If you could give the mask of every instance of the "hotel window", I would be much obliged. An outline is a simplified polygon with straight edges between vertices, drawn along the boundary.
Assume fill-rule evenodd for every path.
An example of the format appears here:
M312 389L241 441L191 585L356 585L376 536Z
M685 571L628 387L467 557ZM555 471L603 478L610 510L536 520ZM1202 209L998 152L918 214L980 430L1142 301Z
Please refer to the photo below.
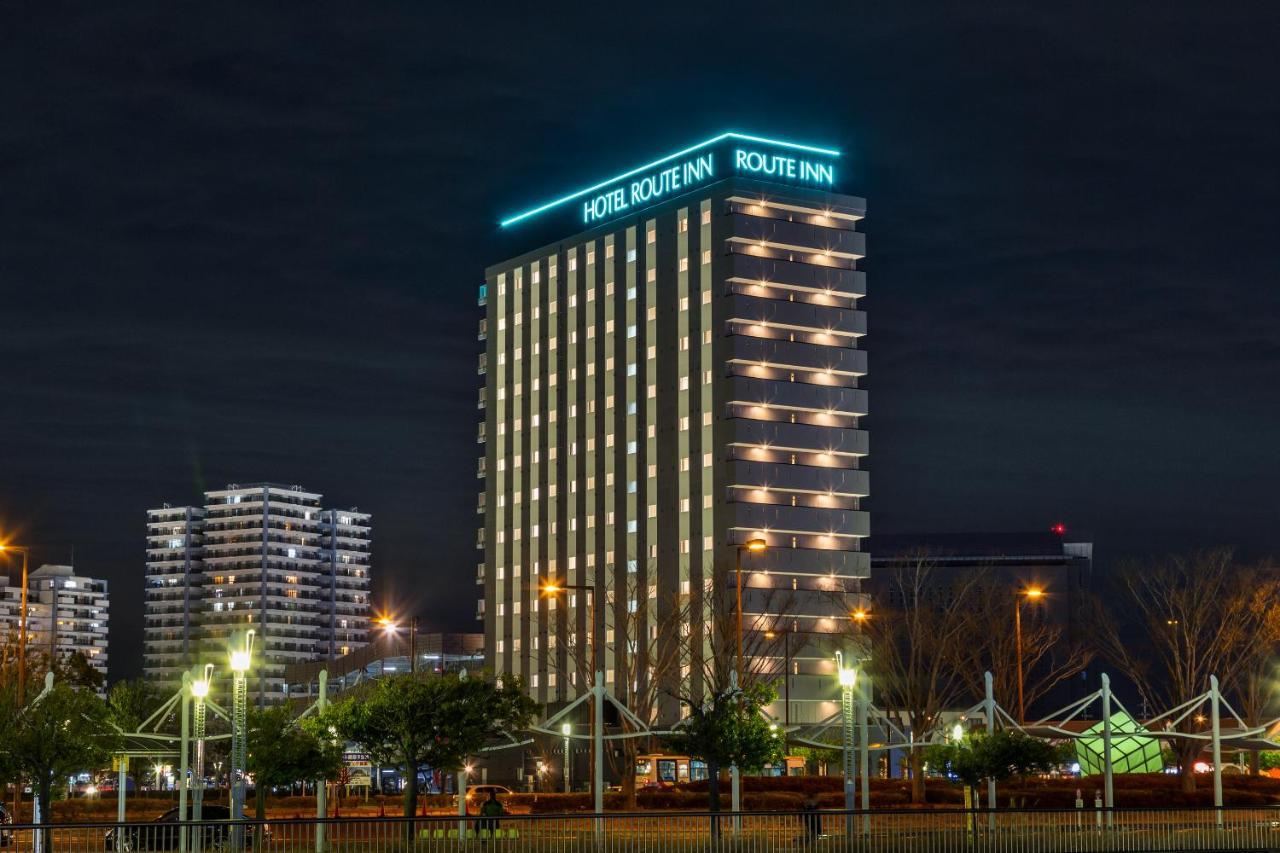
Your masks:
M713 455L710 453L704 453L703 456L703 467L711 467L713 463Z
M681 257L679 261L679 271L684 272L688 270L689 266L688 257Z
M614 258L615 248L612 243L607 243L605 248L606 258Z
M627 415L637 415L637 405L635 401L631 401L627 403L626 411Z
M690 426L690 420L688 416L681 416L679 420L680 426L680 431L687 431Z
M686 498L682 498L680 501L680 512L684 513L688 513L690 510L690 499Z
M656 345L652 345L647 348L647 357L650 361L656 358Z
M684 391L688 390L689 386L688 376L682 376L680 379L680 390Z
M651 268L646 273L646 281L651 283L656 281L656 270Z
M627 300L631 301L636 299L636 294L637 292L635 287L630 287L627 289L626 296Z
M636 493L638 485L637 480L629 480L627 486L627 493Z
M627 369L626 376L637 376L637 366L634 362L627 365Z
M704 225L710 224L711 220L711 210L703 210L701 214L701 224Z
M637 328L636 325L627 325L627 338L632 338L636 337Z
M646 241L648 244L652 244L656 242L656 229L652 228L647 229Z
M627 444L627 454L632 455L636 454L637 450L637 441L629 441Z
M595 256L596 254L594 250L589 250L587 253L587 259L586 261L589 266L595 263Z
M569 298L569 307L572 308L576 307L576 294L571 294Z
M628 249L626 258L628 263L632 263L636 261L636 254L637 254L635 249Z
M689 350L689 336L682 336L680 339L680 348L683 352Z
M678 220L678 230L681 232L688 232L688 216L681 216Z
M681 471L690 471L690 460L686 457L681 459L681 463L680 468Z
M653 399L651 398L656 398L656 385L650 384L647 389L647 397Z
M713 506L713 499L712 495L708 494L703 496L703 509L711 509Z
M711 302L711 291L705 291L702 293L702 297L701 301L703 305L709 305Z
M569 271L575 271L577 268L577 261L576 254L572 254L569 258L568 267Z
M540 270L537 268L533 268L531 276L531 282L536 284L540 282Z
M703 250L701 257L701 263L704 265L711 263L711 254L712 254L710 250Z
M633 519L627 521L627 532L633 534L637 532L637 521Z
M714 540L712 536L704 536L704 544L703 546L704 550L711 551L714 547Z

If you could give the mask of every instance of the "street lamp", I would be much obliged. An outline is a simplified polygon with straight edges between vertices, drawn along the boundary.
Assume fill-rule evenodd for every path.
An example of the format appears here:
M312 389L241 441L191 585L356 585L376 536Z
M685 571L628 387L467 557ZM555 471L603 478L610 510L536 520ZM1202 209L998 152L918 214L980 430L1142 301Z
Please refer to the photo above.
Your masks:
M22 557L21 588L20 595L20 615L18 661L18 679L17 702L20 708L25 702L25 692L26 654L28 630L28 567L29 549L25 547L4 544L0 544L0 551L21 553Z
M240 849L243 845L243 826L239 822L243 820L244 794L244 780L247 754L247 693L246 672L250 668L254 630L250 629L246 633L243 649L232 650L230 654L230 667L233 672L233 696L231 773L231 820L236 822L232 829L233 844L231 849Z
M410 623L411 632L409 654L411 674L417 674L416 638L418 631L418 616L413 616ZM398 624L391 618L385 615L376 620L388 636L395 636L399 628Z
M846 812L846 829L848 837L852 838L853 830L852 812L855 808L854 797L854 690L856 686L858 673L856 668L845 667L842 652L836 651L837 674L842 693L841 707L842 711L844 798L844 805Z
M1022 647L1021 616L1021 606L1023 598L1033 601L1040 599L1044 594L1043 590L1037 587L1031 587L1022 591L1019 597L1015 598L1015 637L1017 668L1018 720L1020 724L1025 723L1024 690L1024 663Z
M561 730L564 740L564 793L570 793L570 738L572 727L571 723L566 722L561 725Z
M742 570L741 559L744 550L753 553L763 553L767 548L767 542L761 538L754 538L749 540L743 545L737 546L735 556L736 604L736 667L739 684L743 681L743 616L742 593Z
M591 729L592 737L592 772L595 812L603 813L603 685L597 683L603 676L598 667L598 653L601 639L596 632L594 586L587 584L562 584L549 580L542 588L542 594L551 596L570 591L584 592L588 600L588 618L591 625L590 633L592 649L591 664L593 687L593 701ZM568 784L568 744L569 724L564 724L561 732L565 734L566 756L566 787Z
M213 669L213 664L205 664L202 677L191 682L191 693L194 699L194 720L195 754L194 776L196 785L193 796L193 820L198 823L202 818L202 805L204 785L204 755L206 728L206 700L209 694L211 673ZM202 834L198 832L195 835L195 845L198 849Z

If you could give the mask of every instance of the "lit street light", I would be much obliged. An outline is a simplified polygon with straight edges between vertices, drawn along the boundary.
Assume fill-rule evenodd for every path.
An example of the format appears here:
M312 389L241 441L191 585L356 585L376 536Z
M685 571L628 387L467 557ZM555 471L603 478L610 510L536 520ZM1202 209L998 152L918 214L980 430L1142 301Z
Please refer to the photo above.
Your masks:
M838 681L841 688L842 732L843 758L844 807L846 811L846 836L851 839L853 834L854 786L855 771L853 754L854 744L854 703L853 692L857 684L858 669L845 666L842 652L836 651L836 657Z
M254 629L249 629L246 634L243 649L232 650L230 654L230 666L233 672L232 744L230 773L231 793L231 820L237 822L232 829L232 850L242 849L243 843L243 830L242 826L245 790L244 780L247 754L247 691L246 674L251 664Z
M741 558L744 550L753 553L763 553L767 548L767 542L761 538L754 538L737 547L735 554L736 606L736 667L739 683L742 684L743 672L743 615L742 592L742 571Z
M410 644L409 648L410 674L416 674L417 670L416 638L418 631L418 616L413 616L410 622ZM376 620L387 636L396 636L400 627L395 620L385 615Z
M194 700L194 711L193 715L195 746L194 780L195 786L193 796L192 819L198 823L202 818L203 791L205 786L204 768L206 725L206 701L209 694L211 673L213 669L213 664L206 664L201 678L191 682L191 693ZM200 845L201 833L195 832L193 847L198 850Z
M570 793L570 737L572 729L572 725L567 722L562 724L561 728L561 732L564 738L564 793Z
M1021 592L1019 597L1015 599L1015 637L1017 668L1018 723L1025 723L1024 691L1024 662L1022 648L1021 615L1021 606L1023 598L1033 601L1039 600L1045 593L1041 588L1031 587Z
M599 683L604 676L598 667L598 652L601 638L596 631L594 587L588 584L571 585L549 581L541 587L543 595L557 595L563 592L574 591L582 592L587 598L592 651L591 662L593 689L591 733L592 737L592 774L595 810L597 814L603 813L603 684ZM566 755L566 787L568 783L569 728L567 722L561 729L565 735Z
M19 623L18 676L17 704L20 708L25 702L24 689L25 685L27 640L28 634L28 568L29 548L4 544L0 544L0 551L21 553L22 559Z

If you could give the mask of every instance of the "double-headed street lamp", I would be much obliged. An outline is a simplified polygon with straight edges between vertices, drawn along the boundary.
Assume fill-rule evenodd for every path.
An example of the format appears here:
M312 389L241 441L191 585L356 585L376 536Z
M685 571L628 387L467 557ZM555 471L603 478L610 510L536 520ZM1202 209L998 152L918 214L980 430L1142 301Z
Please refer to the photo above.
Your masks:
M737 546L735 554L736 606L736 668L739 685L743 681L743 614L742 591L742 551L748 551L752 553L763 553L768 546L766 541L761 538L754 538L749 540L743 545Z
M25 701L24 693L26 666L26 657L29 615L28 610L28 567L29 549L25 547L4 544L0 544L0 552L13 552L20 553L22 557L18 662L18 681L17 702L20 707Z
M1021 606L1024 598L1031 601L1036 601L1043 597L1044 591L1037 587L1029 587L1021 592L1015 599L1015 652L1017 663L1017 685L1018 719L1019 724L1025 723L1024 693L1024 662L1022 646L1021 617Z

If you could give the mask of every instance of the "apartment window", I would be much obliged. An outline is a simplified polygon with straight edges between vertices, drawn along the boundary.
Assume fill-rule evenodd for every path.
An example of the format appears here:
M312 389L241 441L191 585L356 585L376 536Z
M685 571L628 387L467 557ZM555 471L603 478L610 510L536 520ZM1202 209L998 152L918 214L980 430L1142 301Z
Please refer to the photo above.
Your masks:
M615 246L611 243L607 243L605 249L606 258L613 258L615 253Z
M638 485L636 480L629 480L627 486L627 493L636 493Z
M630 401L632 402L628 402L626 409L626 414L633 416L637 414L637 405L635 401Z
M634 249L628 249L626 259L628 263L634 263L636 260L637 251L633 248Z
M656 282L656 269L650 268L646 273L646 282L651 283Z
M711 210L703 210L701 213L701 224L706 225L710 224L711 220Z
M627 325L627 338L632 338L636 337L637 331L637 325Z
M679 261L679 272L686 272L689 267L688 257L681 257Z
M688 216L681 216L678 220L678 230L683 233L688 231Z
M637 365L634 363L630 363L627 365L626 376L637 376Z
M575 271L577 268L577 261L576 254L571 254L568 260L568 267L569 271Z
M626 293L626 297L628 301L632 301L636 299L637 291L636 287L629 287Z
M710 453L705 453L703 456L703 467L711 467L713 463L713 455Z
M646 241L648 244L652 244L656 242L656 229L650 227L647 231Z
M701 262L704 266L711 263L711 256L712 254L710 250L703 250L701 256Z
M634 455L637 451L637 442L633 440L627 443L627 455Z
M586 261L589 266L595 263L595 259L596 253L594 250L588 250Z
M633 519L627 521L627 532L633 534L637 532L637 521Z

